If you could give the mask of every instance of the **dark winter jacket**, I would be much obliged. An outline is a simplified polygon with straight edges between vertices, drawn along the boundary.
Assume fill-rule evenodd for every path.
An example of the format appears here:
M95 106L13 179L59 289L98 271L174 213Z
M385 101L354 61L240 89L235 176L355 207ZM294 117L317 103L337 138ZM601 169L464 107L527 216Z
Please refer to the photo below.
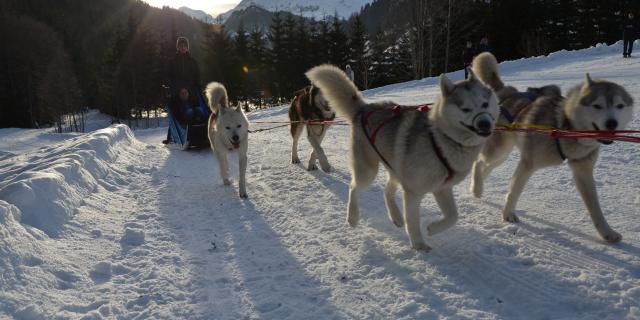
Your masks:
M635 19L632 19L626 18L623 24L623 38L627 40L635 40L637 37L637 33L638 29L637 28Z
M472 61L476 54L476 50L472 47L471 48L467 47L463 50L462 55L462 59L464 64L466 65L470 65L472 62Z
M194 100L190 94L189 101L184 101L180 100L176 94L171 100L169 106L170 110L173 115L178 121L179 123L184 124L188 124L188 116L189 112L194 113L196 108L196 104L195 99Z
M200 78L199 69L197 63L188 53L184 54L177 53L170 63L168 73L169 83L173 96L182 88L188 88L191 92L200 88Z
M478 45L478 53L486 52L490 52L491 51L491 47L487 44L482 44L482 43Z

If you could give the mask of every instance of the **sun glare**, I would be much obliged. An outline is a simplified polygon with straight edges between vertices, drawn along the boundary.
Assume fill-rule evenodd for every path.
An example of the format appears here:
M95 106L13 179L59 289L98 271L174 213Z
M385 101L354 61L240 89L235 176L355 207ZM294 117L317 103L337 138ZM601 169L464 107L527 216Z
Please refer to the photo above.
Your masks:
M143 0L151 5L158 7L167 6L175 8L183 7L188 7L192 9L202 10L209 14L215 16L221 13L223 13L231 9L237 5L241 0Z

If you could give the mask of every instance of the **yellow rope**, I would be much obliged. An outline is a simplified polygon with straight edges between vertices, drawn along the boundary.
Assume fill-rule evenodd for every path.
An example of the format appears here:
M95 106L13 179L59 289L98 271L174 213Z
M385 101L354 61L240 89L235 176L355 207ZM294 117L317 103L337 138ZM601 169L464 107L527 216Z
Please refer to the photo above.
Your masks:
M521 122L514 122L507 126L501 126L499 127L506 129L504 130L512 131L519 128L529 129L544 130L555 130L556 128L550 126L534 124L527 123Z

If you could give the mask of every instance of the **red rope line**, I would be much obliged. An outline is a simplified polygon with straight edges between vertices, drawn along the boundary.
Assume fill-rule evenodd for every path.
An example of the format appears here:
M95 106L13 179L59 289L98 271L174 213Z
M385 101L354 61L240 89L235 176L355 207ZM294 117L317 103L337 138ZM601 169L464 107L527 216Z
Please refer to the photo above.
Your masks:
M602 139L636 143L640 143L640 136L633 136L627 134L640 134L640 130L615 130L611 131L607 130L570 130L548 129L520 128L496 128L495 131L506 132L513 132L529 134L534 134L545 135L553 137L562 138L587 139Z

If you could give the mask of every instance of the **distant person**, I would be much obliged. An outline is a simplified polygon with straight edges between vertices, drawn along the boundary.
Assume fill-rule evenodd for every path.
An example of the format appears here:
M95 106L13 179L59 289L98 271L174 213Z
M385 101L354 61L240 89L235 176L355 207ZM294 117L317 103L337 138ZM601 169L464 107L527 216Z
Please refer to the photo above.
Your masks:
M171 96L170 103L171 104L175 103L180 100L179 97L180 92L184 89L188 92L199 92L200 88L200 75L197 63L190 55L190 50L188 38L183 37L179 37L176 42L176 53L168 67L168 78ZM163 145L170 142L170 128L166 140L162 141ZM170 104L169 108L172 109Z
M623 57L626 58L630 57L633 50L633 44L637 37L637 31L636 22L634 18L634 13L629 13L623 24Z
M478 46L478 54L484 52L489 52L491 51L491 47L490 47L488 38L486 36L482 38L481 38L480 42Z
M349 64L347 64L345 70L345 72L350 80L352 81L350 82L354 82L354 73Z
M476 54L476 50L473 48L473 44L469 39L466 43L466 47L464 49L462 53L462 59L464 66L465 76L465 80L468 76L470 70L472 61Z

